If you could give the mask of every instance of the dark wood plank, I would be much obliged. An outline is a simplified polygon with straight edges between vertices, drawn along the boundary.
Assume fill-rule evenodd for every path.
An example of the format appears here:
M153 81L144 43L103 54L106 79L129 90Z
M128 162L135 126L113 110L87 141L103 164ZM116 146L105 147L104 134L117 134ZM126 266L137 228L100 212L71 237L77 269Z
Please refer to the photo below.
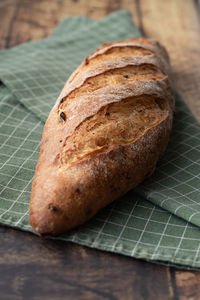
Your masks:
M174 85L199 121L200 121L200 103L199 99L200 89L200 46L200 9L196 0L185 0L183 5L182 1L176 0L163 1L153 0L149 1L145 0L138 1L139 13L139 21L138 23L146 36L157 39L163 43L168 50L170 55L173 74ZM182 271L171 268L171 281L175 297L181 300L187 300L185 299L195 300L200 299L200 273L196 272Z
M200 299L200 273L179 271L161 266L134 259L95 250L68 243L43 240L30 234L21 232L3 227L0 227L1 242L0 247L0 290L2 299L115 299L182 299ZM0 0L0 48L10 47L32 39L42 38L48 35L65 15L86 15L95 19L99 19L108 13L121 8L129 9L133 15L135 23L147 36L157 38L166 46L170 53L174 75L175 85L198 118L200 117L199 104L199 81L200 77L199 58L199 21L195 1L185 0L184 4L179 0L162 1L158 0L100 0L57 0L53 1L45 0Z
M4 0L0 5L0 21L2 25L0 28L0 48L11 47L18 44L31 40L42 38L48 35L63 18L68 15L72 16L85 15L94 19L99 19L109 13L122 8L128 9L134 14L134 18L137 24L137 10L135 1L131 0L119 0L115 1L111 0L95 0L91 1L85 0L57 0L53 1L45 0Z
M4 227L0 227L0 237L1 241L0 252L0 288L1 294L0 299L12 300L15 299L45 299L49 300L60 299L113 299L127 300L131 299L138 300L147 299L151 300L158 299L167 300L174 299L173 291L170 285L170 275L166 272L167 268L159 265L152 264L142 261L119 255L87 248L70 243L42 239L31 234L9 229Z
M176 269L173 270L174 274L174 292L178 298L178 299L185 300L196 300L200 299L200 273L198 272L194 272L175 270Z
M155 265L117 255L100 252L71 244L48 241L41 240L33 236L15 231L4 229L4 246L0 248L1 255L0 256L1 271L0 275L4 274L1 289L5 298L12 299L18 293L19 299L22 295L25 298L36 299L40 294L42 299L58 299L69 294L69 298L84 299L134 299L144 299L148 296L149 300L164 294L161 299L171 299L173 292L170 286L170 277L169 269ZM120 8L121 6L120 1L115 2L111 1L97 1L90 2L85 0L75 1L31 1L19 0L16 2L8 3L4 2L4 10L1 10L1 15L7 16L7 25L4 26L4 39L1 40L1 47L9 47L29 40L41 38L48 35L59 21L66 15L77 15L77 13L89 16L93 18L101 18L106 14ZM131 1L126 1L127 8L130 8L135 11L135 4ZM13 282L12 288L9 292L9 281ZM6 249L10 249L8 258ZM156 284L153 283L156 276Z
M200 10L196 0L183 0L185 1L175 0L162 1L156 0L139 0L142 23L142 28L146 36L157 39L165 45L170 55L173 74L173 81L176 88L182 96L185 101L189 106L196 118L200 121L200 103L199 99L200 89L200 40Z
M0 48L7 48L9 44L9 41L10 39L13 26L13 23L16 17L17 7L17 2L11 1L3 1L1 2L0 3Z
M159 0L119 0L115 1L109 0L95 0L91 1L85 0L59 0L54 1L44 0L36 0L32 1L22 0L3 0L0 5L0 18L1 22L0 33L0 47L3 48L12 46L27 41L45 37L54 29L57 23L67 15L86 15L93 18L98 19L109 13L121 8L130 10L134 18L136 24L146 36L152 37L161 41L169 51L171 59L175 85L178 90L191 109L198 120L200 120L200 100L199 102L200 87L199 83L200 79L200 25L199 8L195 0L185 0L183 5L182 1L178 0L161 1Z

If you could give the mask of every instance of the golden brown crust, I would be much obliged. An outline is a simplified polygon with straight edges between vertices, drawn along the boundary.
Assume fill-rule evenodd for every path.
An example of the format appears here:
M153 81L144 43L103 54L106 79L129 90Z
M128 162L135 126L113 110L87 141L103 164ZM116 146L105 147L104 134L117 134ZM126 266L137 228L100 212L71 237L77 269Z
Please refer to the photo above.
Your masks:
M160 156L165 150L171 129L174 102L167 74L169 74L169 61L166 51L157 42L143 38L104 44L91 55L87 57L77 70L71 75L50 114L45 126L40 149L40 155L33 182L30 206L30 222L34 229L41 234L59 234L77 226L88 220L102 208L144 180L145 177L152 173Z

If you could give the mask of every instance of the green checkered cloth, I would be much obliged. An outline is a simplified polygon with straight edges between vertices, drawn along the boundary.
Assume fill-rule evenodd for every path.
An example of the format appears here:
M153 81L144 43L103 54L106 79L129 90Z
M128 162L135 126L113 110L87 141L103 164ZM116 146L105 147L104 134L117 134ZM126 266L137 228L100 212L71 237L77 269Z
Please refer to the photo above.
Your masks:
M0 50L0 78L3 83L0 87L0 117L1 121L0 136L0 223L19 229L33 232L28 220L28 210L33 176L39 153L39 145L44 123L59 93L68 77L87 55L96 49L102 42L115 41L140 36L139 32L132 22L130 14L123 10L112 14L99 21L93 21L84 17L68 18L64 19L54 32L47 39L27 43L8 50ZM118 253L155 262L187 269L200 269L200 263L200 171L200 127L183 101L177 95L176 100L176 114L171 138L166 152L160 161L154 175L136 188L104 209L84 225L56 238L104 250Z

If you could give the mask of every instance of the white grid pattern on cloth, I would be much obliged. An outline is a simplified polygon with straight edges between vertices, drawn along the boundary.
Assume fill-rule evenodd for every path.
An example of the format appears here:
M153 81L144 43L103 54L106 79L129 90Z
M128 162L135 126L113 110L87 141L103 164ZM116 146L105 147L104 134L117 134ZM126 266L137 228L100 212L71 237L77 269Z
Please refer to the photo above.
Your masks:
M89 32L86 46L69 45L69 52L62 50L55 55L57 65L53 64L51 57L53 53L53 40L51 44L51 48L45 56L42 52L46 46L37 44L37 54L42 53L39 60L30 65L30 58L27 54L26 46L31 51L31 45L24 46L23 58L20 52L20 45L17 49L19 55L16 57L15 48L9 55L9 60L15 58L15 62L9 70L6 64L6 59L4 63L5 69L1 69L1 76L3 80L15 94L20 102L28 108L29 112L17 102L15 96L10 95L8 89L3 87L1 91L1 103L3 108L0 113L4 130L0 137L2 144L13 152L0 152L2 163L0 177L3 181L0 186L7 187L1 192L0 209L0 223L32 231L28 221L28 206L34 167L38 157L39 145L43 125L39 118L44 121L59 91L67 77L79 63L83 56L89 52L88 48L93 49L102 42L102 37L95 39L96 33ZM181 264L186 266L192 264L194 268L200 267L199 244L200 237L198 228L167 212L132 193L128 193L127 195L106 208L90 221L78 229L58 238L76 242L101 249L122 253L132 256L155 260L169 261L169 264ZM199 160L193 161L188 155L190 151L189 147L192 142L191 151L199 151L197 143L199 139L199 126L193 119L186 106L178 99L178 108L171 141L166 154L160 162L157 174L138 188L136 192L146 191L142 196L170 211L175 212L183 218L190 219L195 223L197 219L192 217L198 213L199 202L189 197L193 192L198 192L198 188L192 184L190 179L185 180L185 187L190 189L185 198L183 203L174 201L184 196L177 188L180 184L180 180L175 180L179 183L174 186L173 181L180 171L185 172L194 179L199 179L198 169L194 174L195 167L199 167ZM124 37L127 26L114 36L109 31L105 39L115 40L120 34ZM191 205L197 205L190 214L182 215L179 211L180 207L191 208ZM189 164L184 165L176 162L178 153L181 158L187 158ZM183 127L185 130L182 141L178 141L175 148L173 143L177 136L183 133ZM170 164L175 168L179 168L173 174L165 169ZM171 186L160 179L160 174L167 180L172 179ZM25 128L29 129L19 133L17 137L12 136L16 131ZM187 148L181 154L177 147L181 145ZM69 63L67 68L62 65L67 56ZM116 31L117 22L109 28ZM165 195L165 187L167 192L174 193L170 196ZM30 147L28 143L34 143L36 148ZM194 137L190 136L189 130L193 131ZM18 70L22 64L23 72ZM27 76L23 77L24 69ZM29 141L24 146L24 140ZM8 180L6 180L5 172L7 173ZM14 128L17 122L18 129ZM17 145L12 144L13 139ZM2 56L6 57L6 51ZM171 231L173 227L177 231ZM126 25L125 21L121 22ZM30 113L34 112L35 116Z
M41 117L44 122L48 113L58 93L54 92L48 93L48 90L44 89L44 86L52 87L52 81L56 88L56 89L60 87L62 82L64 82L66 78L64 78L69 70L65 70L57 66L53 65L54 72L51 72L51 74L59 74L57 76L49 77L49 84L41 86L40 81L45 76L42 74L48 74L51 66L48 63L48 59L46 59L46 66L43 62L42 71L32 65L28 73L28 78L20 80L20 74L14 74L12 71L12 83L19 82L25 87L25 91L29 91L29 97L20 93L21 97L21 101ZM154 201L161 206L166 209L171 209L172 212L176 211L179 216L184 217L181 209L190 204L189 210L191 211L189 218L192 223L193 219L195 223L198 218L198 212L196 212L196 207L192 207L195 203L197 207L200 204L186 195L188 194L184 194L184 198L187 198L188 202L185 204L179 201L178 202L178 197L183 197L183 194L172 186L161 183L161 179L157 179L152 182L157 187L152 189L145 186L147 193L145 196L150 200ZM169 171L167 175L164 169L166 164L158 169L162 175L161 177L172 179L179 171L183 171L183 168L180 169L171 176ZM174 134L176 134L176 127L179 123L184 121L186 125L186 119L191 116L187 113L187 109L186 107L184 113L184 118L177 121L177 123L174 127ZM170 164L177 166L173 161L177 159L177 155L184 157L184 155L187 155L188 149L183 155L179 152L176 153L176 149L173 149L173 155L177 154L174 159L171 157ZM57 55L57 60L63 62L63 55L69 55L61 51L60 54L62 56ZM174 193L172 197L166 197L165 192L166 187L167 189L167 194L169 190ZM18 86L14 87L12 85L12 89L17 93L21 92L21 90ZM78 48L74 56L80 56L76 53L81 53L82 49ZM183 186L189 185L195 192L195 187L193 187L185 181ZM189 126L192 126L198 130L197 124L189 124ZM42 94L38 98L37 91L42 90ZM192 164L200 164L187 158ZM72 68L73 63L73 59L68 61L71 63L70 68ZM158 182L159 186L163 187L163 193L160 187L158 193ZM45 98L48 98L48 104L44 101ZM152 200L148 195L153 195ZM6 72L9 74L9 70L7 68ZM27 79L29 84L25 85ZM198 174L195 178L199 179ZM33 100L37 98L37 101L33 101ZM180 186L182 182L179 180ZM55 81L59 78L58 82ZM194 150L195 146L191 149ZM62 76L58 76L61 74L62 72ZM29 85L31 80L31 86ZM189 134L187 138L190 138ZM177 183L176 187L179 185ZM59 79L63 78L63 80ZM10 76L9 79L10 82Z
M83 41L82 30L79 28L79 44L77 47L77 41L74 36L69 38L66 31L66 38L59 41L62 45L62 47L54 49L55 45L55 41L50 39L51 37L45 40L45 52L44 49L44 44L35 42L20 47L25 48L30 47L37 44L37 48L31 51L27 49L26 55L19 53L19 46L9 52L6 57L6 52L2 52L2 59L0 65L1 69L0 74L2 80L15 94L22 103L40 117L44 122L59 93L54 93L47 91L42 95L48 97L48 102L41 101L37 94L41 87L40 83L44 78L43 74L50 76L49 81L55 87L55 91L60 91L64 83L74 69L79 65L83 58L98 47L102 43L109 40L111 41L118 40L121 38L129 38L134 35L139 37L139 33L137 29L133 27L130 15L122 11L117 17L123 16L121 19L117 19L115 15L111 16L109 23L106 18L98 23L89 21L90 23L86 28L94 30L87 30ZM12 60L12 63L8 65L7 59ZM64 60L65 62L67 56L67 64L63 64ZM23 90L20 91L19 83ZM26 72L26 76L24 78L24 72ZM31 78L35 78L32 83ZM37 79L36 86L35 83L35 79ZM37 91L35 96L35 87ZM55 73L57 77L53 77ZM20 83L21 76L23 78ZM109 25L109 30L107 30Z
M172 133L168 147L164 157L159 162L154 176L145 181L142 185L143 190L138 187L136 192L145 197L152 202L193 223L196 225L200 226L200 199L199 195L200 181L200 152L198 148L200 143L200 127L194 118L191 121L192 114L178 96L177 98L177 114L175 119ZM193 132L190 134L184 132L188 127L193 128ZM180 136L184 133L184 137L182 141L177 141L177 135ZM185 164L176 161L182 158L188 162ZM187 168L194 168L198 169L196 174L192 173L192 171ZM194 158L188 157L188 153L194 153ZM183 126L179 127L179 122L183 122ZM187 144L189 140L193 141L191 145ZM180 121L179 118L180 114L182 115ZM186 149L188 145L191 149ZM179 151L175 150L179 147ZM195 180L195 184L191 184ZM187 120L187 119L189 119L189 124Z
M145 230L149 223L154 222L151 217L153 215L154 211L158 212L162 214L166 214L166 212L154 206L152 209L151 205L147 202L143 202L143 206L140 201L131 203L131 202L128 198L128 203L132 205L131 214L129 211L129 207L130 206L126 207L123 202L123 209L128 212L124 214L126 221L126 226L122 226L120 234L114 239L112 246L104 242L100 242L104 236L109 237L109 243L111 240L108 232L104 232L104 228L109 224L119 227L119 223L112 222L113 217L112 214L119 213L123 213L115 207L123 200L112 204L112 207L107 208L108 214L105 214L104 219L102 219L100 229L96 228L97 229L90 228L90 226L86 225L86 229L80 229L80 233L80 234L76 232L75 237L70 238L76 242L82 239L82 232L88 228L89 234L93 230L95 237L88 241L88 245L92 245L94 247L103 247L106 245L107 249L110 249L110 251L118 251L118 247L115 247L116 241L121 243L125 242L136 243L134 244L140 247L150 247L151 251L148 248L148 258L151 252L153 256L153 257L160 258L158 254L161 248L166 247L161 245L158 247L157 245L158 252L153 251L154 245L149 243L145 243L141 241ZM140 237L137 241L133 235L133 239L123 237L123 233L126 228L135 228L127 225L130 219L134 214L135 207L144 209L142 215L145 215L144 212L146 209L148 217L146 218L142 217L142 222L144 226L141 230L135 229L133 230L138 230ZM22 228L30 229L27 219L27 208L23 214L19 214L16 210L16 218L13 226L18 226L22 225ZM131 252L125 248L122 252L137 257L137 253L135 253L135 247L134 245ZM195 249L183 249L184 252L195 252ZM177 247L170 247L169 245L168 249L175 251ZM37 127L40 122L36 119L35 127ZM171 254L167 254L163 257L169 259L170 255ZM148 234L154 233L152 231L146 230ZM87 231L86 235L88 240L90 236ZM15 106L11 106L13 107L13 113L15 110ZM28 209L28 197L26 204ZM97 215L96 221L100 220ZM139 217L136 211L137 219ZM66 239L71 240L68 236ZM100 213L101 217L104 213ZM162 224L158 220L157 223ZM7 104L8 99L5 99ZM138 253L139 257L142 254ZM195 229L191 226L192 230ZM95 222L95 220L89 222ZM97 235L98 237L99 240L97 240ZM28 179L27 183L30 181ZM23 120L26 122L26 119ZM23 140L20 142L23 143ZM113 235L110 236L113 238ZM30 134L30 132L26 134ZM181 226L185 225L178 225ZM39 138L38 141L39 144ZM159 235L159 233L156 234ZM163 237L163 235L160 236Z

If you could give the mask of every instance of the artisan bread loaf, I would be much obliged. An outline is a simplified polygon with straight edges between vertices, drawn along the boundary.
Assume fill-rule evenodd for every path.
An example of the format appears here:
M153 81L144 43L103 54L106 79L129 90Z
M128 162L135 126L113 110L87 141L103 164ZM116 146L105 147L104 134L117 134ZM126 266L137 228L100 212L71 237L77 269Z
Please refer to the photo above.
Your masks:
M92 217L101 209L136 186L153 173L158 160L165 150L171 129L174 105L174 100L170 86L169 73L169 58L164 48L157 41L141 38L104 44L91 55L87 57L67 81L46 122L41 143L39 159L33 181L30 208L30 223L37 232L42 235L57 235L73 228L83 223Z

